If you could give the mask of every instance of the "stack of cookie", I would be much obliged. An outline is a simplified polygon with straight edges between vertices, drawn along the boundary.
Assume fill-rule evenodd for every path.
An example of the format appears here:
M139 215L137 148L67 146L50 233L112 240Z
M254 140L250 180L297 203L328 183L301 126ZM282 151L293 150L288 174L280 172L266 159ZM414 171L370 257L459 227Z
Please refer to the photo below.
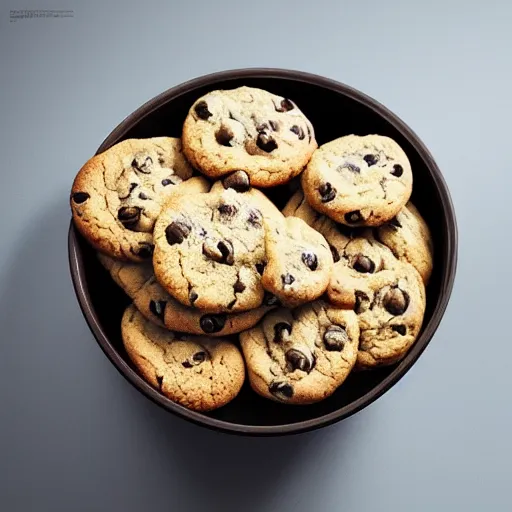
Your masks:
M242 87L211 92L193 102L185 120L181 138L163 137L124 140L86 162L75 177L70 198L75 226L97 251L99 260L132 301L122 317L121 332L126 351L143 378L170 399L190 409L206 411L221 407L236 397L247 377L253 390L263 397L286 404L309 404L326 398L341 386L351 372L396 363L407 353L419 334L425 310L425 288L432 271L432 245L428 226L410 200L413 182L412 168L405 153L394 140L381 135L342 136L319 147L313 126L295 102L260 89ZM268 197L271 190L286 194L286 184L290 185L281 210Z

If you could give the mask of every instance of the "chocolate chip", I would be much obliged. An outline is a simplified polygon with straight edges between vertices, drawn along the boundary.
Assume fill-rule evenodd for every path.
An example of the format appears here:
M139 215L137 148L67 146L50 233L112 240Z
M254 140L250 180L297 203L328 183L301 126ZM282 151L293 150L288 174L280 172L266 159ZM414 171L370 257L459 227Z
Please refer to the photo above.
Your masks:
M242 293L246 288L245 284L239 279L235 282L234 287L234 292L237 293Z
M363 158L369 167L376 164L379 160L379 156L374 154L368 154L363 157Z
M356 223L361 221L362 219L361 211L357 210L345 214L344 217L345 221L349 223Z
M192 358L194 362L200 363L204 362L206 359L206 352L202 351L195 353Z
M265 262L261 263L258 263L255 265L258 273L261 275L263 275L266 264Z
M279 126L275 121L271 120L269 120L269 124L273 131L277 131L279 130Z
M276 107L276 111L281 112L286 112L291 110L295 107L292 101L286 98L283 98L280 103L280 107Z
M308 138L308 142L311 142L312 136L311 130L309 125L307 125Z
M145 193L141 192L139 195L139 198L142 200L148 200L149 198Z
M146 242L142 242L140 243L139 244L139 248L135 251L132 249L130 249L132 253L142 259L148 259L152 257L154 249L153 245Z
M136 183L131 183L130 185L129 194L131 194L131 192L139 185Z
M393 171L392 169L391 174L397 177L398 177L402 176L403 172L403 168L400 164L395 164L393 167Z
M307 357L304 353L296 349L291 349L286 352L285 357L291 367L292 371L297 370L301 370L309 373L314 366L314 361L311 357Z
M88 193L82 192L75 192L72 197L74 202L77 204L79 204L83 203L90 198L90 195Z
M229 303L228 303L227 307L230 311L233 308L237 301L236 297L235 299L234 299Z
M151 168L153 161L151 157L146 155L136 155L131 164L135 169L144 174L148 174L151 172Z
M274 329L274 342L279 343L283 341L285 336L284 331L291 335L292 327L289 323L283 322L279 322L275 324Z
M208 258L219 263L230 265L233 265L234 259L233 246L231 242L227 240L225 241L219 241L216 245L210 238L203 243L202 253Z
M175 183L170 179L168 178L164 179L163 179L161 183L163 186L167 186Z
M328 351L342 351L345 345L349 340L348 335L344 327L336 325L330 325L326 330L323 337L324 345Z
M207 101L200 101L195 105L194 109L196 114L200 119L205 120L212 116L212 113L208 110L208 106L206 102Z
M392 315L401 315L407 310L409 303L409 295L404 291L397 287L392 287L386 294L383 300L383 304L386 310Z
M295 280L295 279L292 275L288 273L289 274L283 274L281 277L283 285L291 285Z
M355 304L354 311L358 314L362 313L367 310L370 304L370 300L367 294L361 291L357 290L355 292Z
M330 245L329 246L332 254L333 260L334 262L338 262L340 260L340 256L338 251L334 246Z
M165 310L167 302L162 300L156 301L151 300L149 308L151 313L155 316L163 321L164 319L165 314Z
M218 242L217 247L220 252L222 256L222 260L220 262L228 265L232 265L234 261L234 257L233 246L230 241L226 240L227 241L222 241Z
M118 218L121 222L125 228L131 229L135 227L140 220L141 212L141 208L137 207L121 207L118 211Z
M191 359L191 360L184 361L182 364L185 368L191 368L200 364L206 360L207 356L206 352L202 351L201 351L194 353Z
M255 209L251 209L249 213L249 215L248 220L250 224L256 227L261 227L262 225L262 215L260 211Z
M305 252L303 253L302 254L302 261L310 270L314 271L317 269L318 265L318 259L316 255L314 253L310 252Z
M355 270L361 273L373 273L375 270L375 265L373 261L368 257L361 254L355 256L353 261L352 266Z
M258 133L262 133L266 131L269 127L268 124L264 123L262 123L256 126L256 130Z
M302 128L296 125L294 125L290 128L290 132L291 131L298 136L299 140L302 140L306 137Z
M242 193L247 191L250 187L250 182L249 177L246 172L240 170L234 172L228 176L223 180L223 185L225 189L233 188L236 191Z
M406 327L403 325L393 325L392 328L393 331L397 332L401 335L404 336L406 333Z
M280 302L278 298L270 292L266 291L265 291L264 295L263 302L262 302L264 306L279 306Z
M198 298L198 294L193 290L192 289L189 293L189 300L191 305L195 304L194 303Z
M234 216L237 212L237 208L233 205L228 204L224 204L218 207L218 209L219 213L225 217L230 218Z
M278 146L275 140L269 135L265 133L260 133L257 138L256 143L257 146L262 150L268 153L269 153L276 149Z
M360 167L354 164L349 162L346 162L338 168L340 170L345 169L345 168L355 173L360 173Z
M181 244L185 238L187 238L191 231L191 227L182 221L174 221L168 225L165 231L167 241L169 245Z
M318 189L321 196L321 199L322 203L326 203L332 201L336 196L336 189L328 182L327 182L323 184Z
M293 397L293 392L294 394L293 388L289 383L281 382L273 382L269 387L270 393L280 400L285 401Z
M224 327L228 315L222 314L215 315L213 314L206 314L201 317L200 322L200 326L202 330L206 333L215 333L221 331Z
M221 127L217 132L215 136L216 136L216 140L220 145L228 147L231 147L231 140L232 140L234 136L232 132L228 129L225 127Z

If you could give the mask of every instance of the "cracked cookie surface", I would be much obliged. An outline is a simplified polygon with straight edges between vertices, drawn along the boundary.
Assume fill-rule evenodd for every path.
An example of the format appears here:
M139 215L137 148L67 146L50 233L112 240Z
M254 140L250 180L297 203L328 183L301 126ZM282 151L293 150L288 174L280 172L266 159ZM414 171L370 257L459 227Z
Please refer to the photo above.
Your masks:
M391 221L376 229L376 237L384 244L391 249L394 254L398 259L409 262L418 270L425 284L428 284L433 270L433 254L434 250L432 238L430 230L417 208L409 201L407 204Z
M174 196L167 204L154 228L155 249L153 262L156 278L165 289L182 304L215 313L246 311L266 304L261 279L262 266L265 261L264 226L264 216L256 200L249 195L239 193L231 188L220 192L200 194L193 196Z
M218 178L238 170L246 171L252 186L269 187L285 183L300 173L317 147L313 126L293 101L260 89L243 86L235 89L212 91L197 99L191 107L184 123L182 135L184 151L191 163L206 175L212 178Z
M214 337L225 336L238 333L257 324L266 312L270 311L273 307L261 307L245 312L230 314L211 314L183 305L170 296L161 286L155 278L152 265L147 263L135 263L116 260L101 253L97 253L98 258L102 264L109 272L113 279L125 292L132 299L135 306L147 319L160 326L175 331L198 335L206 335Z
M352 370L356 361L359 336L359 328L356 314L352 311L335 308L320 299L292 310L281 308L269 312L257 326L240 334L240 342L247 366L247 370L252 388L259 394L267 398L284 403L293 404L306 404L319 401L331 395L344 381Z
M355 135L347 135L324 144L315 151L301 177L302 186L308 202L313 209L330 217L337 222L350 226L378 226L392 219L408 201L412 193L413 177L410 163L407 156L400 146L391 138L378 135L359 136Z
M284 307L295 307L318 298L324 293L328 285L333 265L333 258L327 242L320 233L305 223L302 219L295 217L282 217L266 225L265 246L267 261L262 277L262 284L264 288L275 296Z
M195 411L209 411L223 406L235 398L242 387L245 377L245 368L243 358L237 346L230 342L218 338L214 339L206 337L186 335L166 330L149 321L132 305L126 309L121 322L121 331L124 346L129 357L145 380L170 400Z
M116 258L127 260L140 261L151 259L153 248L152 232L154 223L160 212L162 204L175 192L186 184L191 192L206 191L209 186L204 178L195 178L189 183L193 170L183 155L180 139L161 136L147 139L128 139L113 146L104 152L91 158L81 167L73 182L70 199L70 204L75 225L84 237L97 249Z

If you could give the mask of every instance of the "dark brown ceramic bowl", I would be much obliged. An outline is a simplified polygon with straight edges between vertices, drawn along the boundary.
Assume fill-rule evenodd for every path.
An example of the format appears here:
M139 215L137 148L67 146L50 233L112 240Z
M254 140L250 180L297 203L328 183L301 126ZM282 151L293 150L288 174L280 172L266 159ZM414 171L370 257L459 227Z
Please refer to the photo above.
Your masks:
M318 404L303 406L282 405L262 398L252 391L247 381L237 398L222 408L206 414L191 411L170 401L146 383L136 372L124 350L120 334L121 315L130 301L108 276L97 260L93 251L71 223L69 233L69 259L72 278L79 303L88 324L104 353L127 380L150 399L169 411L197 424L226 432L250 435L279 435L304 432L328 425L343 419L366 407L388 390L410 369L428 345L442 318L451 294L457 263L457 226L449 191L440 171L427 149L411 129L382 105L358 91L332 80L301 72L276 69L245 69L217 73L201 77L172 88L146 103L125 119L101 144L97 154L125 139L161 136L180 136L182 125L188 110L195 99L213 89L232 88L243 85L261 88L294 100L314 125L319 145L346 134L380 134L392 137L403 147L411 162L414 174L414 188L412 199L432 230L435 248L434 270L427 291L427 310L421 334L405 358L397 365L368 372L352 374L332 396ZM283 206L286 200L281 189L272 193L278 206Z

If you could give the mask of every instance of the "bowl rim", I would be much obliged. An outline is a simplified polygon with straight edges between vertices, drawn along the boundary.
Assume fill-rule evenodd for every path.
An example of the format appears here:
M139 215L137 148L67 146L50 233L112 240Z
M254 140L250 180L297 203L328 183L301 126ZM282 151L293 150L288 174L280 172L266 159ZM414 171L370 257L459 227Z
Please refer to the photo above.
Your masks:
M124 378L149 399L166 410L195 424L214 430L232 434L251 436L277 436L303 433L325 427L347 418L370 405L395 385L412 367L429 344L440 324L451 296L456 275L458 255L458 230L454 208L447 184L431 153L412 129L401 119L378 101L354 88L336 80L308 72L291 69L254 67L219 71L197 77L170 88L147 101L121 121L102 142L95 154L101 153L126 134L140 120L164 104L200 87L213 86L217 83L246 78L274 78L306 83L328 89L357 101L378 114L394 127L414 148L425 163L440 197L444 210L443 222L445 226L443 262L446 266L441 285L438 299L429 322L424 326L421 334L402 361L380 383L358 399L330 413L307 420L279 425L245 425L217 419L186 408L165 397L140 377L127 363L112 345L102 327L90 298L84 274L83 256L79 248L78 240L79 234L71 218L68 234L68 253L69 267L76 296L83 315L96 341L104 353Z

